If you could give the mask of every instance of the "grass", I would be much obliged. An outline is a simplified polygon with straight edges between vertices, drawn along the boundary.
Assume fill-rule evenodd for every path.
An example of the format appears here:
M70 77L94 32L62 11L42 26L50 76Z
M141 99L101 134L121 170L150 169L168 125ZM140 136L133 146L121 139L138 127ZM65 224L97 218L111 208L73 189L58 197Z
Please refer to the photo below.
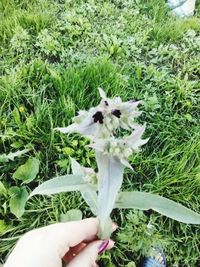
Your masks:
M1 154L29 147L31 149L29 153L8 163L0 163L0 180L8 190L12 186L21 186L20 181L12 179L13 172L31 156L40 158L40 171L37 177L29 186L29 191L36 187L38 183L59 174L70 172L69 155L74 157L87 166L93 165L94 154L84 148L85 141L77 137L67 137L51 131L55 127L67 125L77 110L90 107L100 101L96 89L103 86L110 96L118 95L125 99L144 99L144 111L140 121L147 121L147 130L146 135L150 136L150 140L141 153L131 158L134 172L126 171L124 187L129 190L136 189L159 194L181 203L199 213L200 177L200 138L199 133L200 95L199 86L200 52L199 48L200 30L199 5L193 18L182 20L172 16L163 1L122 1L118 0L112 1L50 1L3 0L0 4L0 74L0 148ZM200 240L199 227L181 224L152 212L145 213L117 211L112 214L120 227L114 238L117 242L116 248L102 258L102 266L130 266L131 262L139 263L142 255L146 253L152 243L161 244L165 250L169 266L199 266ZM24 216L19 220L9 210L9 196L0 195L0 258L2 263L16 241L22 234L30 229L58 221L61 214L72 208L80 208L85 218L92 215L77 193L56 195L51 197L36 197L28 202ZM152 232L147 229L148 224L153 225Z

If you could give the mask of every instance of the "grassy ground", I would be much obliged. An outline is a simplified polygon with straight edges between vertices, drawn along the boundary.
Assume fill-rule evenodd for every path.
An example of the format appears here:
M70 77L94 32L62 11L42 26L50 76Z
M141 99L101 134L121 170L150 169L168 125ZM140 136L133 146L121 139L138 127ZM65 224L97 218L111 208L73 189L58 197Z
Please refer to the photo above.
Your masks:
M11 186L21 186L21 182L13 178L14 171L30 157L34 156L40 160L40 170L38 176L28 187L29 191L36 187L39 182L50 179L57 174L70 173L69 154L88 166L93 164L94 155L84 148L85 141L77 137L67 137L51 131L55 127L67 125L77 110L91 106L99 101L97 90L99 86L104 87L110 96L119 95L124 99L141 99L145 101L143 114L140 120L148 122L146 135L150 136L150 140L141 153L131 159L135 172L127 171L123 187L129 190L135 189L157 193L181 203L200 213L200 137L199 132L200 98L199 83L200 67L200 17L198 4L195 17L183 20L173 17L162 0L87 1L77 0L2 0L0 4L0 131L0 150L2 154L30 148L28 153L12 161L0 163L0 181L8 191ZM115 236L116 248L102 258L102 266L134 266L133 261L138 264L142 254L146 252L152 244L162 244L166 252L168 262L168 266L199 267L200 239L199 227L186 225L171 220L152 212L145 213L116 211L113 215L120 227ZM56 195L52 197L36 197L28 202L24 216L18 220L9 209L9 193L2 194L3 189L0 188L0 258L2 262L15 242L23 233L32 228L58 221L61 214L72 208L80 208L85 217L92 215L77 193ZM150 231L149 224L153 225Z

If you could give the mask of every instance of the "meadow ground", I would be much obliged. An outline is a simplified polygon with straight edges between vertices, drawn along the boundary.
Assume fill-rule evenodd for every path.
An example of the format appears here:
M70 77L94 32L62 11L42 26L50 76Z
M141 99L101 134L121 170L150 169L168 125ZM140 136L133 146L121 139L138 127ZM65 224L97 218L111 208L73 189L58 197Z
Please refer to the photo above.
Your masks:
M200 132L199 124L200 112L200 19L198 2L195 16L187 19L179 19L171 15L163 0L116 0L110 1L96 0L1 0L0 5L0 170L0 262L3 262L6 256L19 237L28 230L60 220L60 216L73 208L80 208L85 218L92 215L78 193L69 193L45 197L35 197L27 203L24 215L19 219L14 215L26 189L30 191L40 183L57 175L70 173L69 155L73 157L86 166L94 165L94 155L90 150L85 148L86 141L78 136L66 136L53 131L55 127L68 125L76 111L90 107L99 101L97 87L103 87L109 96L119 95L125 100L131 99L144 100L143 114L139 120L147 122L146 136L150 137L148 144L144 146L142 152L130 158L134 171L126 171L123 187L128 190L141 190L162 195L185 205L195 211L200 212ZM168 266L195 267L200 266L200 234L199 227L182 224L153 212L121 211L115 210L113 217L120 227L114 237L117 246L110 252L101 257L101 266L134 266L147 251L152 244L162 244L167 256ZM35 179L26 185L14 175L17 168L35 156L40 162L39 173ZM21 151L28 148L28 152L18 157L6 156L11 152ZM14 191L17 196L11 202Z

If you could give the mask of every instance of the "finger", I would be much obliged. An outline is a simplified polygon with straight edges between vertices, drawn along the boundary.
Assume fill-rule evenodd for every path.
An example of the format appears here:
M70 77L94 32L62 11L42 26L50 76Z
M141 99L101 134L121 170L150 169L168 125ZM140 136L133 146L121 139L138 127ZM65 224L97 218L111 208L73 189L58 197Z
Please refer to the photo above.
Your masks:
M63 260L67 263L71 261L79 252L80 254L80 251L84 249L87 245L87 244L82 242L82 243L79 244L74 247L70 248L70 249L65 255L63 258Z
M106 241L102 241L98 240L99 241L94 241L92 242L83 249L78 255L74 257L74 259L70 261L70 263L66 266L71 267L75 267L79 266L84 267L92 267L97 266L96 263L96 262L98 255L107 249L109 249L114 246L114 242L111 240L108 241L106 245Z
M84 248L85 248L86 245L92 241L96 240L100 240L97 237L97 235L95 235L85 239L84 242L83 242L79 244L74 247L71 247L69 251L67 252L63 258L64 261L68 262L72 260L74 256L75 255L76 255ZM118 228L117 224L113 223L112 226L112 232L113 232Z
M79 244L74 247L70 248L70 249L65 255L63 258L63 260L67 263L68 263L77 255L90 243L88 243L83 242ZM114 242L113 240L110 240L109 244L107 245L106 249L110 249L113 246Z
M59 223L45 227L43 230L45 232L46 242L51 243L53 249L54 248L58 253L60 258L63 258L66 253L69 249L71 247L73 247L80 243L84 240L90 240L95 236L96 236L98 231L99 223L98 219L92 218L88 219L86 219L81 221L77 221L64 223Z
M94 235L92 236L91 234L91 236L83 240L85 243L88 243L92 241L100 239L96 236L98 235ZM112 234L115 230L116 232L116 230L118 227L119 226L115 223L112 223Z

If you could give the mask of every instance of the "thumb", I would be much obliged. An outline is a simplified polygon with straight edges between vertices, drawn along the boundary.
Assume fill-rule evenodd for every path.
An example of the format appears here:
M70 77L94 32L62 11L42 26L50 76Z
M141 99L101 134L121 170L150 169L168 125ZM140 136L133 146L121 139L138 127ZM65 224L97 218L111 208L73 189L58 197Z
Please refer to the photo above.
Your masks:
M114 242L111 240L103 240L105 241L97 240L99 241L94 241L92 242L88 245L72 260L70 262L67 266L68 267L93 267L97 266L96 263L97 257L107 249L109 249L113 247L114 246Z

